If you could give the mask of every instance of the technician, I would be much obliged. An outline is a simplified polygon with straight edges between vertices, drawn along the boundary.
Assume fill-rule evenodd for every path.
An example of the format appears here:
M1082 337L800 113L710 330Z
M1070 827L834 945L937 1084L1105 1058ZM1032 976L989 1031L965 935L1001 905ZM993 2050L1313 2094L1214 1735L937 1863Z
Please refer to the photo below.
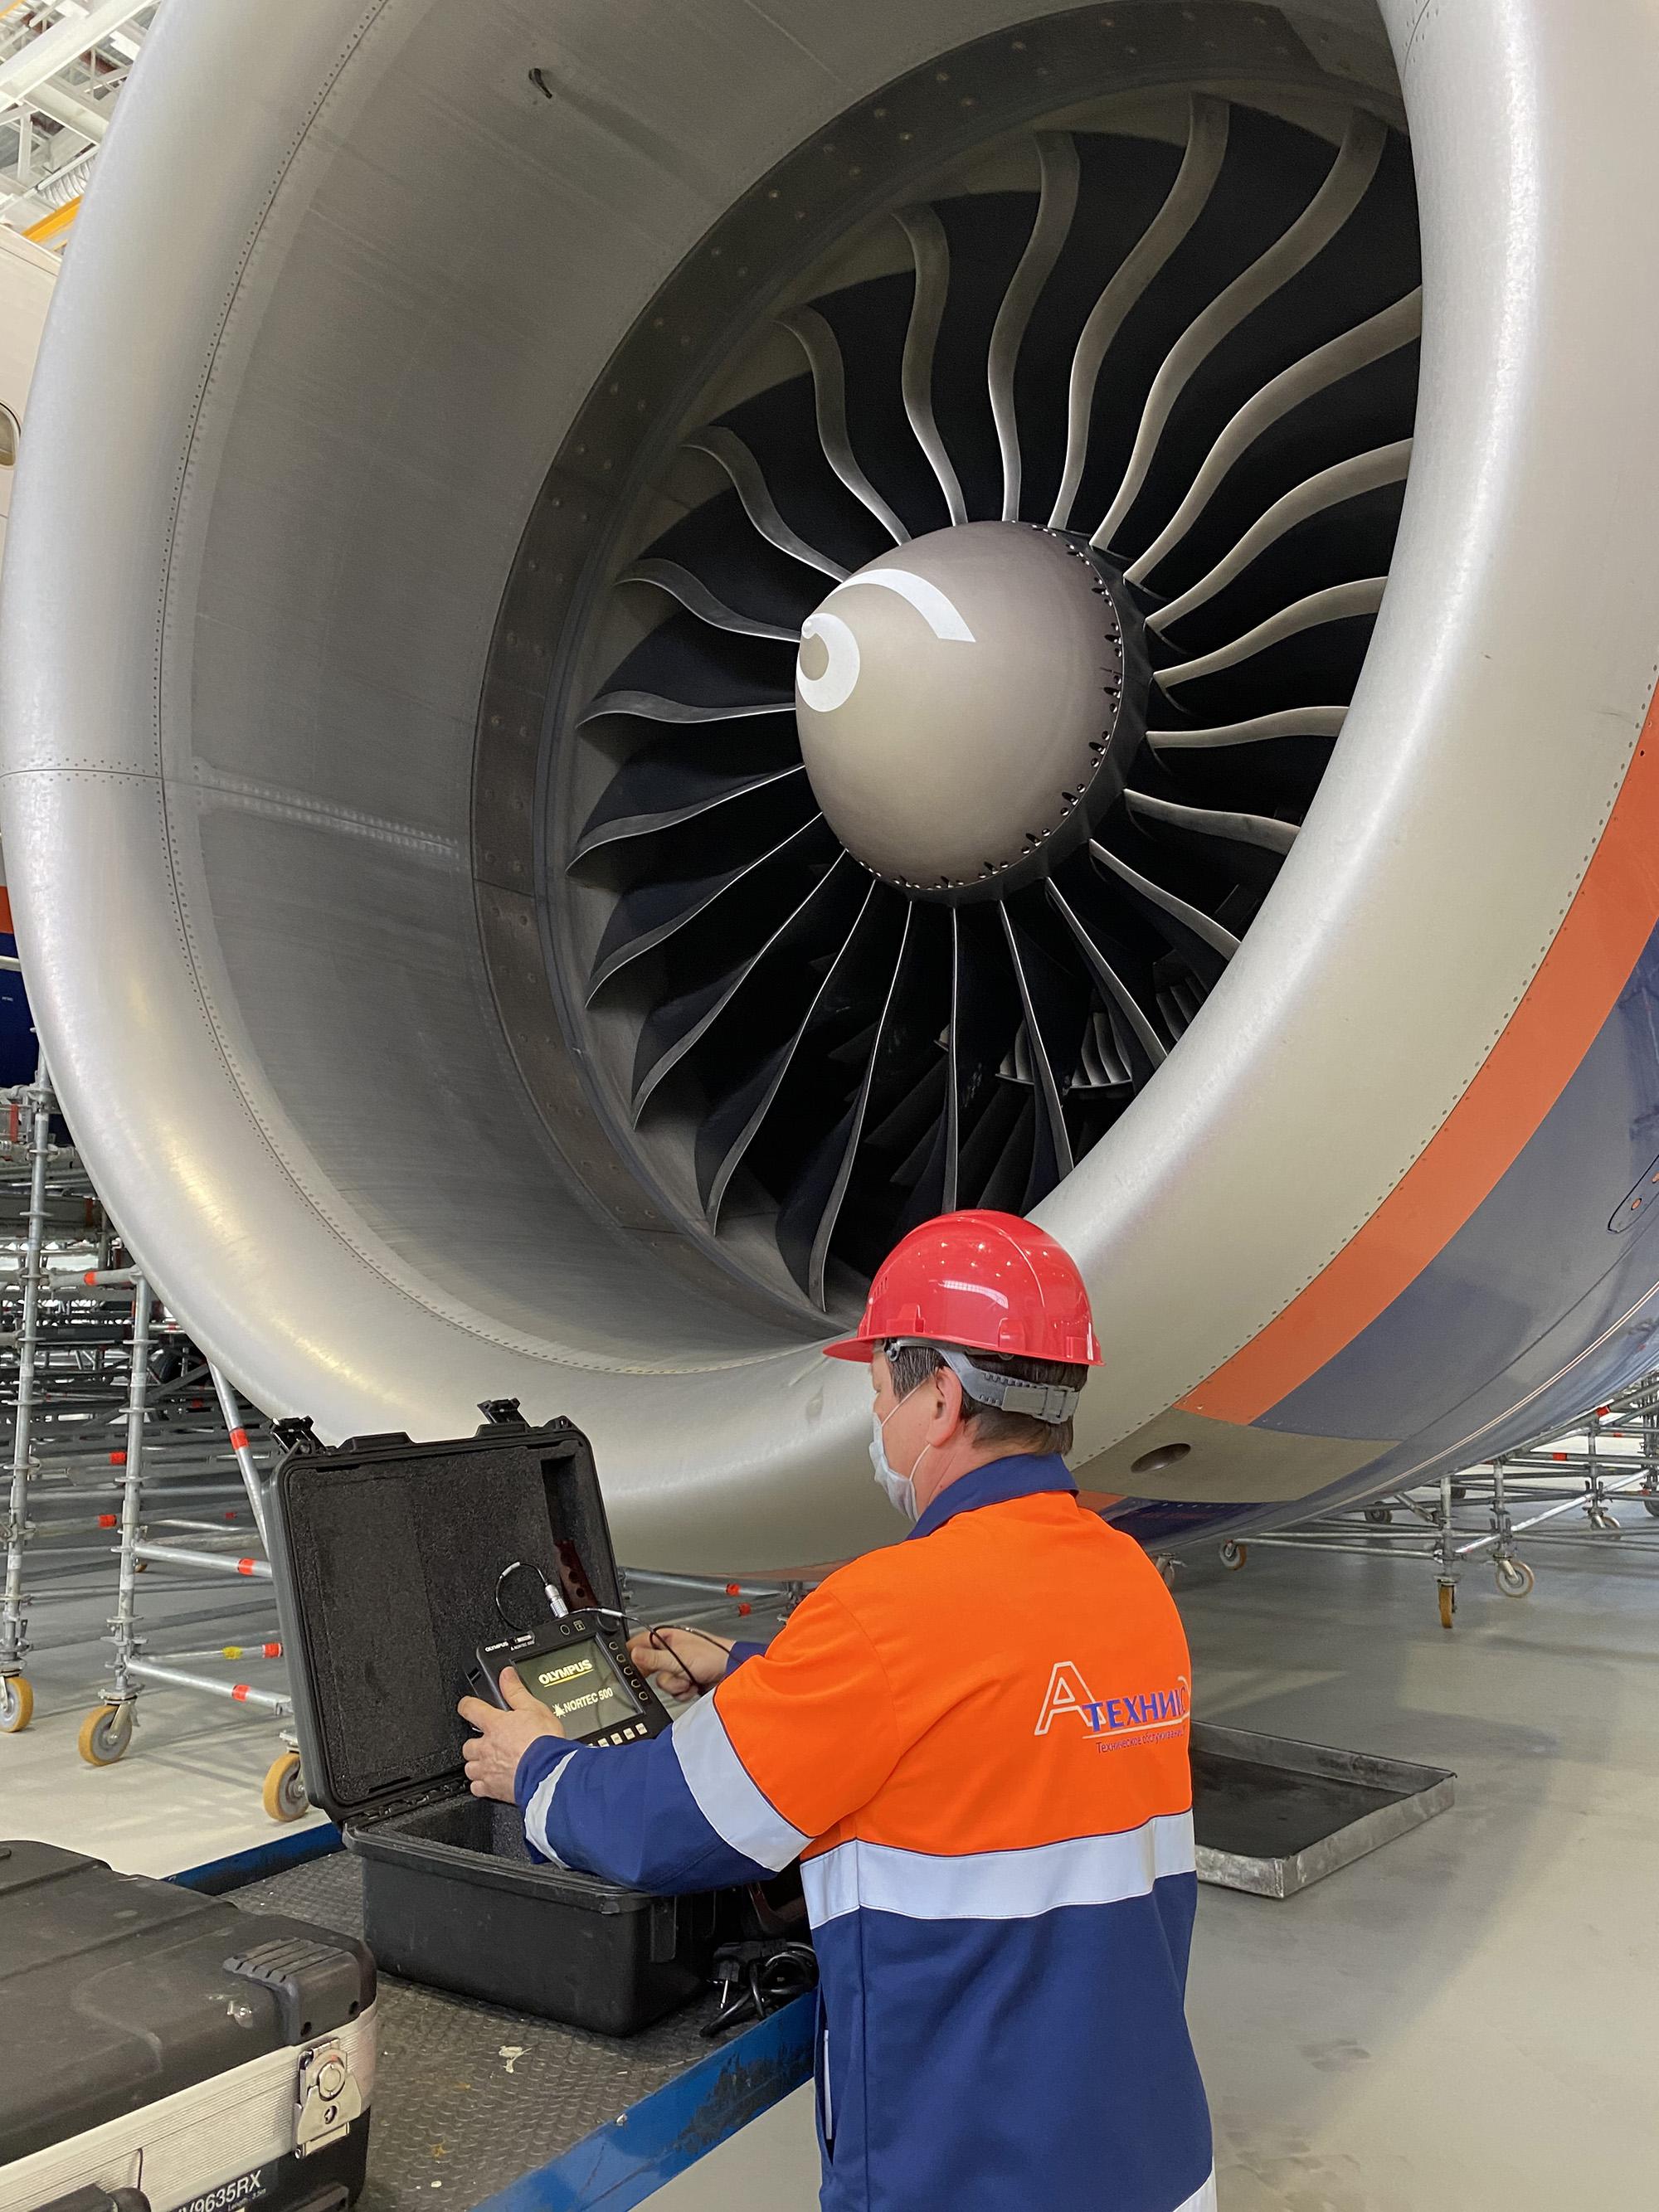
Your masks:
M1157 1571L1136 1544L1081 1506L1065 1462L1080 1389L1099 1357L1085 1287L1072 1260L1045 1231L1008 1214L969 1211L930 1221L905 1237L875 1276L859 1334L830 1352L872 1364L876 1477L912 1526L908 1540L842 1566L802 1601L764 1653L726 1652L680 1631L670 1656L639 1639L633 1654L672 1687L709 1689L657 1739L623 1749L567 1745L552 1715L508 1674L511 1711L465 1700L473 1794L519 1803L532 1850L551 1861L659 1893L763 1880L799 1856L823 1982L816 2091L827 2212L1214 2212L1210 2119L1182 2008L1196 1890L1188 1753L1189 1662L1180 1620Z

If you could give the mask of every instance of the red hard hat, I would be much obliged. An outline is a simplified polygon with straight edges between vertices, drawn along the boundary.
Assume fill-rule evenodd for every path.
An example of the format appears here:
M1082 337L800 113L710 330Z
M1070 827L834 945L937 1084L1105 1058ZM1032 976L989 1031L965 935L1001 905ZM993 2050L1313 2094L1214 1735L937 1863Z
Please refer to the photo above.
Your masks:
M866 1362L889 1339L914 1339L1021 1357L1090 1365L1101 1363L1085 1285L1072 1258L1051 1236L1023 1218L991 1210L968 1210L937 1217L908 1233L874 1275L857 1334L826 1348L831 1357Z

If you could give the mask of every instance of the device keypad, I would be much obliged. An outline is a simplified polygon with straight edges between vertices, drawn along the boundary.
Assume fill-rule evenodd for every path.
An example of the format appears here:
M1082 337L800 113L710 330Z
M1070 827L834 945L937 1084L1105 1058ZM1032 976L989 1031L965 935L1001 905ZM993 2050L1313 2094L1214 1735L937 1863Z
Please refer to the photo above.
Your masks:
M646 1737L649 1729L641 1722L622 1729L602 1735L590 1740L596 1746L615 1746Z

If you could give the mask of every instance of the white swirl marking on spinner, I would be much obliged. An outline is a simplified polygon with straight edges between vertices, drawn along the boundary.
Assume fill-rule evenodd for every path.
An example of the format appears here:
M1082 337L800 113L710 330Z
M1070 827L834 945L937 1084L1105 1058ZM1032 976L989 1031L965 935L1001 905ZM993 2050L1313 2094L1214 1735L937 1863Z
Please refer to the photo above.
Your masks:
M827 713L840 708L850 696L857 683L861 664L857 638L847 623L839 617L821 609L808 617L802 629L803 648L807 641L816 639L824 646L826 658L823 671L815 677L808 676L798 657L797 690L805 704L815 711Z
M876 586L890 590L904 599L920 612L937 639L950 641L975 642L975 635L951 599L938 586L908 570L891 566L862 571L840 587L836 593L864 586Z
M857 635L842 616L830 611L827 603L805 619L801 634L803 647L815 638L825 647L825 665L817 675L808 675L798 658L797 691L806 706L819 713L833 712L845 703L857 684L862 665ZM830 595L838 600L848 591L866 586L881 587L902 597L919 612L936 639L945 641L976 642L974 633L951 599L934 584L907 569L885 567L859 574Z

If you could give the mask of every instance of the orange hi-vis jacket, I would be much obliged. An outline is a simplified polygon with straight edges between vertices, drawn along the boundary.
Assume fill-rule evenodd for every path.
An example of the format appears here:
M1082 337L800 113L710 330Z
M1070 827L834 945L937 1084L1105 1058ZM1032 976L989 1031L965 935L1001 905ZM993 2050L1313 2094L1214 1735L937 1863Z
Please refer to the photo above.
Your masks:
M1138 1547L1082 1508L1060 1459L1017 1455L970 1472L935 1498L907 1541L843 1566L805 1600L775 1639L650 1743L602 1751L544 1739L525 1754L517 1790L532 1847L553 1859L660 1892L761 1878L799 1856L822 1981L817 2089L825 2212L1211 2212L1214 2201L1210 2122L1182 2008L1195 1891L1188 1756L1189 1665L1181 1623L1158 1574Z

